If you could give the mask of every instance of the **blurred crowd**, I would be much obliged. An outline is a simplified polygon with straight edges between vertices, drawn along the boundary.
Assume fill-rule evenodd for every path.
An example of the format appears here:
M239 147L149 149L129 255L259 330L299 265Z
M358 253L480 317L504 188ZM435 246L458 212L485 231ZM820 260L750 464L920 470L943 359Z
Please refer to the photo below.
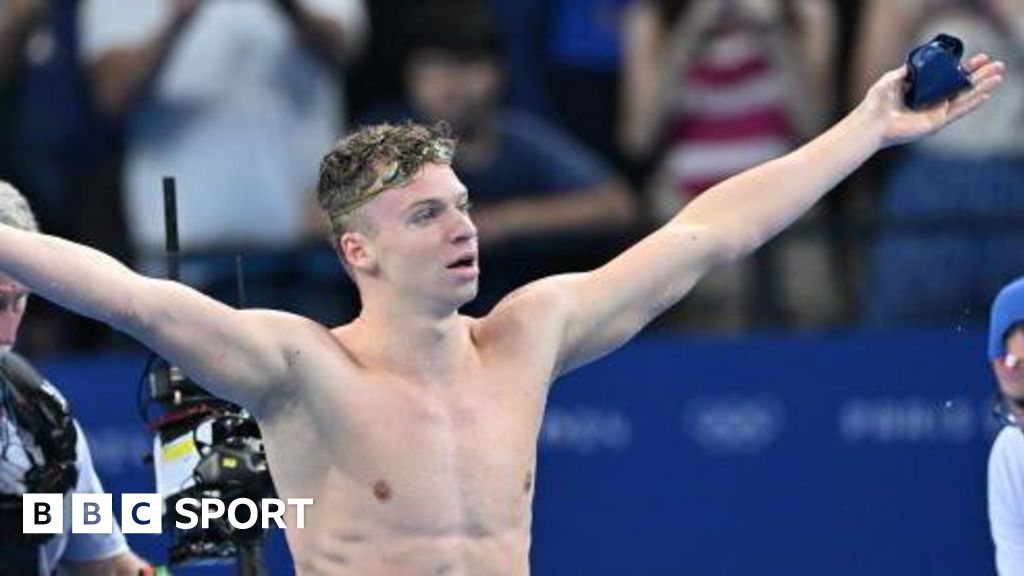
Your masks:
M849 111L879 74L903 63L910 48L942 31L962 38L969 52L983 51L1008 63L1008 84L981 112L914 147L888 151L857 173L803 220L748 261L714 273L651 329L721 333L760 329L922 328L983 326L987 304L1000 286L1024 271L1024 41L1024 0L478 0L0 0L0 178L16 184L36 207L45 231L98 247L146 273L165 275L162 177L176 178L184 281L230 304L287 309L329 324L344 322L358 312L358 302L327 242L312 192L321 155L333 141L357 126L384 121L446 121L460 142L454 168L471 192L482 251L481 295L466 311L482 315L508 291L539 276L598 266L669 218L696 196L739 171L792 150ZM30 354L126 345L117 335L35 299L30 306L38 319L21 339Z

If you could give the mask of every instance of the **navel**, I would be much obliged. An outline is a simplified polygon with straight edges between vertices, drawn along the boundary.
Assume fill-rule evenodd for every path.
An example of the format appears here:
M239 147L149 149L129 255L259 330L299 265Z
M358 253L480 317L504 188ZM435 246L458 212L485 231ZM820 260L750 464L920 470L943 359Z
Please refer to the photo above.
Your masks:
M532 471L528 471L524 480L523 485L523 493L527 494L531 491L533 484L533 476Z

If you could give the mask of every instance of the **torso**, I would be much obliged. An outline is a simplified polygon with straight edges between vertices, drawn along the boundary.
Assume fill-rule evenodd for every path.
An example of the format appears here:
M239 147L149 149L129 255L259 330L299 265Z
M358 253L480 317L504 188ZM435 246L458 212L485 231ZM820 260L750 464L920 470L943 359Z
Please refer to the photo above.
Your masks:
M287 535L298 573L344 575L527 574L536 447L552 367L546 358L522 357L523 346L476 341L452 381L411 380L364 366L349 353L341 331L331 335L337 346L321 345L301 356L303 382L293 384L297 391L265 414L260 421L276 486L281 498L313 497L314 505L307 509L305 530L295 529L290 518Z

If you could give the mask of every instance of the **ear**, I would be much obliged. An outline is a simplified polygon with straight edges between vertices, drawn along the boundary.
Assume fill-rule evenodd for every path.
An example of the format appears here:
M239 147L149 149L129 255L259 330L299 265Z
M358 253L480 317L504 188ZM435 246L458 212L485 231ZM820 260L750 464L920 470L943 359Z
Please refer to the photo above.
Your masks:
M369 271L376 266L375 254L371 240L359 232L349 231L340 235L337 240L337 251L343 263L354 270Z

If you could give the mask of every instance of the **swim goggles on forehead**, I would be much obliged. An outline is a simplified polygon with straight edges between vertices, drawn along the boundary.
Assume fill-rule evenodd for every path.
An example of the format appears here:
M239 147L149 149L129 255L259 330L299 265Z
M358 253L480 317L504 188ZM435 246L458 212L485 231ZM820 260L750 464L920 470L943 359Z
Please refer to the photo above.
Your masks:
M360 191L341 204L335 212L340 216L347 216L368 202L387 189L403 187L409 183L416 175L419 169L426 163L435 163L450 164L453 156L453 147L438 143L429 143L414 153L409 155L404 161L392 160L385 164L382 169L368 175L366 182L359 184Z

